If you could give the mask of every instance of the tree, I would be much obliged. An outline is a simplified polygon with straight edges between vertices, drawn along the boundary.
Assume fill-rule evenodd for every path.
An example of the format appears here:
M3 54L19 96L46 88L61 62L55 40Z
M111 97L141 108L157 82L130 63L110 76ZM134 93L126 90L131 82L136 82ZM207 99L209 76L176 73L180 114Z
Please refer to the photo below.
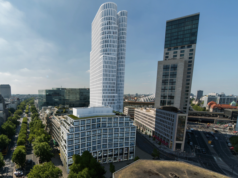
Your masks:
M158 150L155 148L152 153L153 154L151 154L154 159L157 158L159 159L159 155L160 155Z
M41 162L50 161L53 156L52 149L48 143L47 142L43 142L41 143L35 144L33 148L34 150L34 154L38 157L39 157L41 158L39 159L43 161Z
M138 161L136 160L140 159L137 155L134 159L134 161Z
M6 135L10 138L14 135L15 135L16 131L15 128L16 128L15 124L14 124L10 121L6 121L2 126L2 133Z
M6 148L9 143L10 143L11 139L8 138L7 135L5 135L1 134L0 137L0 149L2 149Z
M16 112L15 111L15 110L16 109L12 108L7 109L12 113Z
M73 155L73 163L70 167L70 172L68 178L73 178L77 177L84 178L103 178L106 172L104 168L92 155L89 151L84 151L82 155L83 156L77 155ZM84 169L87 168L88 170L88 171ZM83 175L85 176L82 176Z
M23 114L21 113L23 113L21 109L19 109L15 111L14 114L21 115Z
M115 167L112 162L111 164L110 162L110 171L112 175L115 171Z
M12 157L12 161L18 165L22 167L25 165L26 157L26 150L25 146L17 146L13 153Z
M58 178L62 176L62 170L55 166L54 165L52 162L45 162L45 163L37 165L34 166L31 170L27 176L29 178Z
M2 153L0 151L0 169L5 166L4 158L3 157Z

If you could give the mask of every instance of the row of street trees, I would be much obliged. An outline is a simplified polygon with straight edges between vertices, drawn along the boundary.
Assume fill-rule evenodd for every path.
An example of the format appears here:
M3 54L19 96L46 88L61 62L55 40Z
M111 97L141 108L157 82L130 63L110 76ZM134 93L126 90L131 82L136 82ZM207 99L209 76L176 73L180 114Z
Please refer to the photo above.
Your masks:
M30 109L31 113L31 121L29 126L30 128L30 132L28 140L33 146L33 151L36 156L39 157L40 163L44 162L42 163L44 164L35 165L31 170L27 176L28 178L32 178L39 177L40 174L41 176L42 177L52 177L57 178L61 176L62 176L62 171L58 168L51 162L51 158L54 156L52 152L52 149L49 143L51 139L50 135L44 130L45 126L40 119L37 110L34 105L31 105Z

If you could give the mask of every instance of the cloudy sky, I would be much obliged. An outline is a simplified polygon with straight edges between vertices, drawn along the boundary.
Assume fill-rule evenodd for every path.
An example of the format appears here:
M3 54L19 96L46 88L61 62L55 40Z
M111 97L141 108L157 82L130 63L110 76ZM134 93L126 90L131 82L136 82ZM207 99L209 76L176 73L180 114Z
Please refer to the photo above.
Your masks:
M38 89L43 89L55 87L89 87L89 55L91 48L91 23L100 5L106 1L99 0L16 0L12 1L0 0L0 84L11 84L13 94L34 94L38 93ZM162 60L163 56L163 51L166 20L200 12L200 20L195 65L192 88L193 94L199 89L203 89L205 94L211 92L224 92L227 94L238 94L238 74L237 70L238 62L237 52L238 30L238 25L237 21L238 13L237 8L238 4L238 0L230 0L228 4L223 0L201 0L197 1L193 0L122 0L118 1L114 1L118 6L118 10L128 10L128 16L127 47L126 62L125 87L125 93L154 93L155 89L157 66L157 61Z

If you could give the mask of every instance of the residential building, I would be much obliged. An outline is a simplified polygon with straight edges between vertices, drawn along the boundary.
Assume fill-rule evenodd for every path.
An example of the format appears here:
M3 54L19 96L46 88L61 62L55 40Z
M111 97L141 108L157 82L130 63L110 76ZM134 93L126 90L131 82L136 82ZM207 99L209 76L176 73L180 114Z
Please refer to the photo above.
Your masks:
M134 120L134 117L135 107L131 106L128 106L124 107L124 113L126 116L130 116L131 119Z
M3 98L11 98L11 88L9 84L0 84L0 94L1 94Z
M90 56L90 107L107 106L112 107L116 111L123 112L123 105L124 85L125 65L126 43L127 17L127 11L123 11L117 12L117 4L110 2L101 5L92 23L92 42Z
M7 117L8 111L6 109L5 101L1 94L0 95L0 126L5 122Z
M228 176L200 167L199 166L199 165L194 163L192 164L187 163L183 161L179 161L155 160L146 160L140 159L136 161L117 171L113 173L113 174L112 178L127 178L131 177L132 178L136 178L159 177L163 177L180 178L184 177L189 178L201 177L206 178L204 177L228 178Z
M234 101L236 104L237 100L236 96L232 95L225 95L225 93L209 93L209 94L203 97L203 107L207 107L207 104L212 101L216 102L218 104L228 104L228 105Z
M155 107L156 108L163 106L168 106L166 105L174 106L184 112L188 113L193 73L195 54L197 42L198 27L199 19L199 13L190 15L166 21L166 29L164 51L164 56L163 61L158 61L157 80L156 84Z
M65 168L69 173L69 166L73 163L72 156L75 154L82 154L86 150L90 151L95 159L99 162L102 163L116 162L126 160L134 159L135 153L136 129L137 128L133 125L133 121L127 116L121 115L115 115L112 108L108 107L93 107L89 108L73 108L73 115L67 115L62 118L56 118L56 116L52 116L52 124L55 129L55 139L59 141L60 149L60 156ZM57 133L60 138L57 139ZM58 131L60 125L60 131Z
M165 106L163 107L154 109L148 108L147 109L141 108L136 108L135 111L134 121L136 126L143 132L154 137L158 140L164 145L166 146L173 151L178 150L183 151L184 149L186 131L187 123L187 115L176 108L171 106Z
M53 89L38 90L38 98L35 102L36 107L37 107L40 111L43 106L52 106L67 105L70 107L88 107L89 105L89 88L51 88Z
M124 101L124 108L127 106L138 107L153 108L154 108L154 102L143 102L129 101Z
M200 99L203 95L203 91L201 90L197 90L197 93L196 100L200 100Z

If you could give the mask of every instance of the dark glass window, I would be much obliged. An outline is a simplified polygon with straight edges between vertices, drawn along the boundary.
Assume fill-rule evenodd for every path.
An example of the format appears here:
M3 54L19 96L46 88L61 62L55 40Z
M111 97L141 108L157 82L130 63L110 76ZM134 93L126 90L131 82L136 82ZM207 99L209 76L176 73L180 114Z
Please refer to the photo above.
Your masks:
M188 67L192 67L192 64L188 64Z
M168 79L163 79L162 81L162 85L168 85Z
M177 51L174 51L173 54L177 54Z
M177 48L179 47L176 47L172 49L176 50L179 49Z
M177 131L176 136L176 141L183 141L184 135L185 123L186 125L185 121L186 123L186 116L179 116L178 121ZM186 109L186 108L187 107L183 108Z
M191 70L191 68L186 69L189 70Z
M181 50L180 53L184 53L184 50Z
M162 106L166 105L166 100L161 100L160 103L161 107Z
M169 55L169 52L166 52L166 55Z
M169 81L169 85L175 85L176 83L176 79L170 79Z
M191 72L187 72L187 74L191 74Z
M165 94L161 94L161 99L167 99L167 95Z
M177 64L172 64L171 67L171 71L176 71L177 69Z
M192 45L188 45L187 48L192 48Z
M190 49L189 52L193 52L194 50L195 49Z
M162 86L161 90L162 92L166 92L168 89L168 87L166 86Z
M193 57L189 57L189 59L193 59Z
M180 54L180 57L183 57L184 55L185 54Z
M169 72L163 72L163 78L169 78Z
M192 61L188 61L188 63L192 63Z
M170 72L170 78L176 78L177 72Z
M163 67L163 71L169 71L170 67L169 65L164 65Z
M173 55L173 57L177 57L177 55Z
M193 54L194 53L189 53L189 56L192 56Z
M168 48L167 51L171 51L171 48Z
M185 46L181 46L180 49L185 49Z

